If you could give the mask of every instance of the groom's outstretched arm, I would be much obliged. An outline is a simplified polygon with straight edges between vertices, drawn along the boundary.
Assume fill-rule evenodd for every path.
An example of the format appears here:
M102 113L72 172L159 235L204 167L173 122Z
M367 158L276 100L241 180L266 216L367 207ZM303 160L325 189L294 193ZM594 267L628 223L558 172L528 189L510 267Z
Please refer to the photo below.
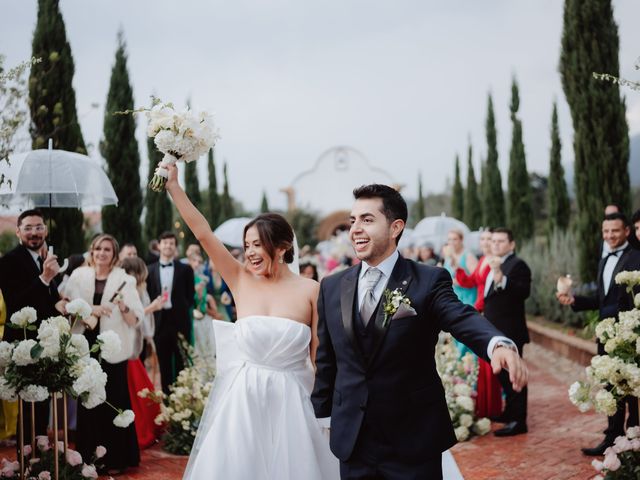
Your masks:
M317 348L315 361L316 367L316 372L314 388L311 398L317 418L325 418L331 416L334 386L336 374L336 360L326 320L324 296L324 282L321 282L319 297L317 304L318 314L317 333L319 344Z

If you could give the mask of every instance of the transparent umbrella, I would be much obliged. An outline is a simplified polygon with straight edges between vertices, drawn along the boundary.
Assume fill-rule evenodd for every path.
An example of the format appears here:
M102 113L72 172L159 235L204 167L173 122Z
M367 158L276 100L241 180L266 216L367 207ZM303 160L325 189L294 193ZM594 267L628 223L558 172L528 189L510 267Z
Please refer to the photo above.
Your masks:
M458 229L462 231L466 239L470 231L466 224L452 217L448 217L444 213L439 216L427 217L418 222L414 229L412 237L417 244L425 242L430 242L434 247L437 254L443 246L446 243L448 232L453 229Z
M219 240L227 246L240 248L244 246L244 239L243 235L245 226L253 219L246 217L238 217L226 220L215 229L214 233Z
M30 208L39 207L64 207L73 208L96 207L107 205L117 205L118 199L106 174L100 166L86 155L62 150L43 149L11 155L8 165L5 161L0 166L0 177L4 176L4 181L0 187L0 204L12 207Z

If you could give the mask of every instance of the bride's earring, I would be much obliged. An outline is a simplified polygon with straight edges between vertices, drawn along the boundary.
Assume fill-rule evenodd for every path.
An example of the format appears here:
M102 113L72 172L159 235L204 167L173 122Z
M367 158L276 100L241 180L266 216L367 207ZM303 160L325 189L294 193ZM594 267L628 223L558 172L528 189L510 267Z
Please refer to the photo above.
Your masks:
M283 264L284 263L283 256L280 256L279 261L280 264Z

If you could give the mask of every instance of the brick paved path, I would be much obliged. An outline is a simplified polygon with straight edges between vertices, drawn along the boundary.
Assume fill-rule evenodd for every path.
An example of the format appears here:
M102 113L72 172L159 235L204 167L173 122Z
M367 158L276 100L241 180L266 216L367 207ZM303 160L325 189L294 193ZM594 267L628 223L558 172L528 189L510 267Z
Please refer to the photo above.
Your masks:
M583 446L593 446L602 439L602 431L606 424L604 417L593 413L581 414L569 401L567 395L568 386L584 372L584 368L534 344L525 346L525 355L531 374L529 394L529 434L505 438L498 438L490 434L455 446L452 450L459 467L466 480L507 480L511 479L526 480L563 480L568 479L583 480L592 478L596 473L590 465L591 459L582 455L579 449ZM188 458L167 454L159 446L142 451L141 466L117 477L118 480L173 480L181 478ZM0 449L0 458L14 456L14 449Z
M606 425L606 417L592 412L582 414L568 400L567 391L570 384L584 375L584 368L537 345L526 345L524 354L530 371L528 422L529 433L512 437L502 438L489 435L456 445L452 450L461 471L466 480L536 479L545 480L590 479L597 473L591 466L592 458L581 455L580 447L597 445L602 439L602 432Z

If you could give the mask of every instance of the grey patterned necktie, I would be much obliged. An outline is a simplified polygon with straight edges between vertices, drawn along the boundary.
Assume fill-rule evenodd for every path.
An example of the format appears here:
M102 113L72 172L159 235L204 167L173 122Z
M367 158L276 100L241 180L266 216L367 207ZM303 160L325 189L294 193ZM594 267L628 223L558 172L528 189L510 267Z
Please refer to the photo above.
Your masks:
M366 326L371 318L376 308L377 303L374 296L374 290L382 276L382 272L378 269L374 267L370 267L365 273L362 284L364 286L365 292L364 298L360 310L360 315L364 325Z

